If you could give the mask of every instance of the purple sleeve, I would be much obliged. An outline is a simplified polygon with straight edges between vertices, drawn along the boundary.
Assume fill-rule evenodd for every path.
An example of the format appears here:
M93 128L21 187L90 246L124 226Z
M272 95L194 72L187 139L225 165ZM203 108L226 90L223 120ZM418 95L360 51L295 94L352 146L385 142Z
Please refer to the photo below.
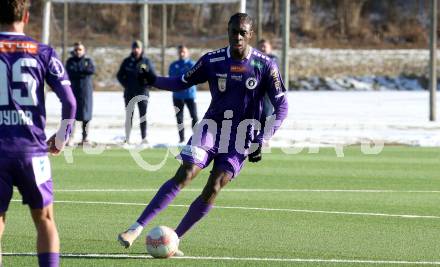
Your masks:
M191 85L183 82L180 76L168 77L162 77L158 76L153 86L159 89L170 91L178 91L183 90L188 88L193 85Z
M261 143L263 139L268 140L272 137L279 128L287 116L288 112L288 108L287 91L285 87L278 68L273 61L269 66L268 71L266 75L268 75L266 84L267 88L267 93L269 98L271 102L274 107L274 112L271 117L266 123L264 131L260 131L256 138Z
M63 65L56 55L55 51L51 48L50 58L49 56L46 77L46 82L52 89L60 100L62 105L62 120L61 125L59 131L63 131L65 133L63 134L65 141L70 134L73 123L75 118L76 110L76 101L71 88L71 84Z
M203 56L190 70L181 76L173 77L158 77L153 85L153 86L164 90L173 91L178 91L186 89L194 85L206 82L208 76L206 73L207 71L206 56Z

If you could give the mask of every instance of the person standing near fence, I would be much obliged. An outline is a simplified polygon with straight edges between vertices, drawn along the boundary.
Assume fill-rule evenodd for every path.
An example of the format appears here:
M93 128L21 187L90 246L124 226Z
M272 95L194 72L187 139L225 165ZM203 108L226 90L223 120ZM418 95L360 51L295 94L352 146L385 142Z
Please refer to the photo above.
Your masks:
M195 101L196 95L196 86L194 85L185 90L173 92L173 103L176 109L176 115L179 137L179 143L185 142L184 127L183 123L184 111L184 105L186 104L192 119L192 127L194 128L198 120L197 111L197 106ZM196 63L189 58L189 51L187 47L183 45L179 45L177 48L178 56L179 59L173 62L169 67L169 73L168 73L170 77L177 76L181 76L191 69L194 65Z
M74 49L71 56L66 63L66 68L72 84L72 88L77 102L76 120L82 122L82 140L80 144L88 143L88 139L89 123L92 119L93 101L93 82L92 77L95 72L95 66L91 58L89 58L86 54L85 46L80 42L76 42L74 45ZM73 133L68 145L73 145Z
M138 74L141 68L146 68L154 73L154 64L143 54L143 43L139 40L137 40L132 43L132 52L128 57L124 59L117 74L117 78L124 89L124 100L126 109L131 107L129 104L132 99L137 103L141 120L140 125L142 141L142 144L148 144L147 137L147 122L146 117L149 93L148 86L143 84L138 81ZM125 132L126 136L125 143L130 144L130 136L132 125L132 120L134 108L132 105L133 110L129 110L126 114ZM143 99L133 99L139 95Z

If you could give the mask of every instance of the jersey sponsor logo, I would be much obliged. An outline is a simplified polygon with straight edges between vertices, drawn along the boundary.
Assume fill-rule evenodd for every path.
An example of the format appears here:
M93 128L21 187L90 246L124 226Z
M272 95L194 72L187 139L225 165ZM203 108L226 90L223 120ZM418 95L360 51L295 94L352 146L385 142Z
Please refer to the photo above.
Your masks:
M247 79L245 83L247 88L251 90L255 89L257 85L257 79L253 77L251 77Z
M242 75L231 75L231 79L237 81L242 81Z
M51 57L49 64L49 73L60 78L64 76L65 71L62 63L59 59L55 57Z
M38 52L38 46L37 44L32 42L14 41L0 41L0 52L5 53L22 53L37 54Z
M220 74L216 73L216 76L222 78L227 78L227 74Z
M226 91L226 87L227 79L225 78L218 78L218 88L220 92L224 92Z
M211 64L212 63L219 62L220 61L224 61L225 59L224 55L223 57L220 57L212 58L209 60Z
M281 91L281 82L279 73L278 69L274 68L272 68L270 72L270 74L273 80L273 84L275 88L277 91Z
M49 158L46 156L42 156L40 157L33 157L32 160L33 169L35 177L35 181L37 185L38 186L50 180L51 176L51 168Z
M245 73L246 71L247 70L245 65L233 65L230 67L230 71L234 73Z
M3 125L7 126L20 125L26 125L30 126L34 125L33 122L33 116L31 111L15 110L2 110L4 111L0 111L0 126Z
M190 78L202 65L202 61L198 61L200 62L192 68L186 73L184 75L184 79L186 80Z

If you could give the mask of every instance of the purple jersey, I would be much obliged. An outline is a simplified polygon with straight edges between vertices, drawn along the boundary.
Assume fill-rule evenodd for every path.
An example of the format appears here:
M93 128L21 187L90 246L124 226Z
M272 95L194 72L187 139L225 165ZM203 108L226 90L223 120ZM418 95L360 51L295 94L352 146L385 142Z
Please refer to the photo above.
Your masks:
M62 63L58 58L54 49L47 45L39 43L23 34L9 33L0 33L0 152L1 156L17 157L47 153L46 137L44 132L46 117L44 91L44 82L49 85L62 102L62 119L73 119L75 115L76 104L70 86L70 82Z
M286 118L288 107L286 92L277 64L267 56L252 48L244 60L236 60L231 57L229 47L227 47L206 54L200 58L198 62L185 74L180 78L166 78L158 77L154 85L159 88L166 89L179 90L200 83L208 82L212 98L210 105L203 119L210 119L219 123L223 120L232 118L232 122L231 141L235 142L235 132L239 127L240 123L246 120L253 119L261 121L263 106L263 97L267 93L274 107L275 121L266 128L264 134L264 138L269 139L280 126L282 121ZM248 137L261 143L263 138L263 130L256 137L252 128L248 130Z

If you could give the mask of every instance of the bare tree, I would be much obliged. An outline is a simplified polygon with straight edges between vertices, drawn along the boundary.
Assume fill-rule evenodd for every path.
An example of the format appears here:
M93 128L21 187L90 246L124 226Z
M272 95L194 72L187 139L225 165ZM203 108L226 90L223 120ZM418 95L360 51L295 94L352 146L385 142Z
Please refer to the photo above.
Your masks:
M367 0L338 0L337 3L337 16L340 28L341 35L345 35L349 36L356 35L359 33L360 22L361 18L361 12L363 6Z
M203 26L202 5L198 4L199 5L194 5L194 11L192 21L192 27L193 29L197 29L203 32L204 27Z
M272 19L271 20L273 24L273 32L278 36L280 35L281 15L280 0L272 0L272 13L271 11L272 17L271 15Z
M174 4L172 5L171 5L170 9L167 9L168 15L168 26L171 31L173 31L175 30L176 18L176 5Z
M218 32L219 28L224 26L223 25L221 22L222 16L224 16L225 12L225 5L223 4L211 4L210 7L210 15L209 24L213 26L209 27L212 28L213 32Z
M313 29L314 23L312 13L312 0L295 0L295 4L298 8L300 23L300 31L304 33L307 32L311 32Z

